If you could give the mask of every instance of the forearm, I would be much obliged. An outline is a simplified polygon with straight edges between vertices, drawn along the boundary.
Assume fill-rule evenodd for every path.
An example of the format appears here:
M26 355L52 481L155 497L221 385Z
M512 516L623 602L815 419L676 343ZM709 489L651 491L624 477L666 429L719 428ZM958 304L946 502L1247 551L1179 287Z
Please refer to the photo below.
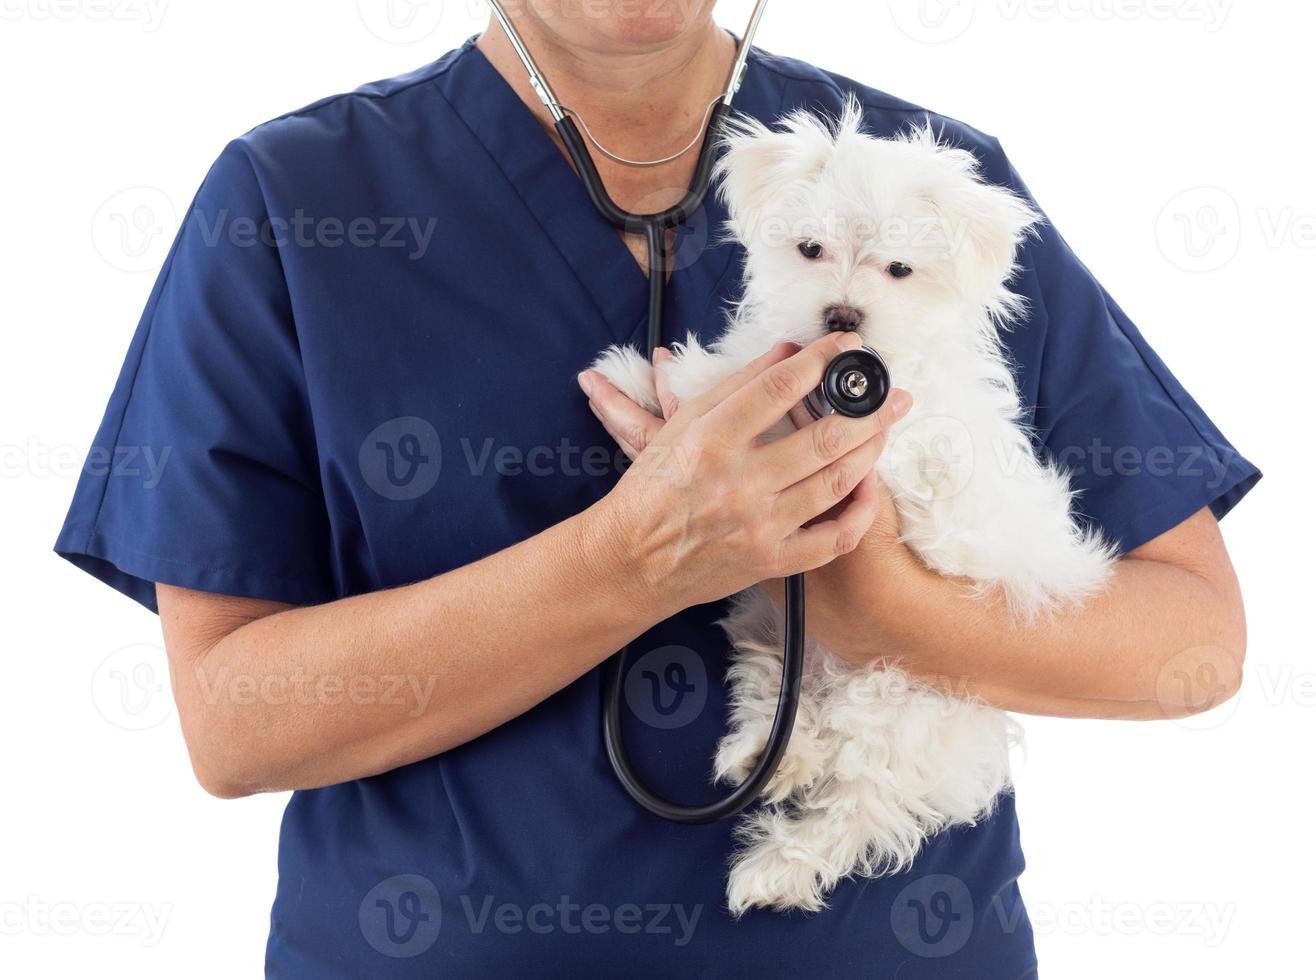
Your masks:
M1027 713L1079 717L1158 719L1187 715L1204 708L1203 699L1235 691L1239 681L1242 640L1221 617L1222 600L1211 583L1192 572L1161 562L1127 559L1119 563L1106 591L1078 607L1043 617L1028 626L1017 622L999 598L974 599L962 586L924 572L913 608L896 641L910 670L940 684L962 685L968 692L1004 709ZM937 625L923 632L910 628L914 620Z
M1176 548L1169 536L1119 561L1106 590L1083 604L1025 624L1013 616L999 597L974 598L965 582L942 578L908 556L879 581L861 577L862 585L823 580L809 598L810 631L857 663L881 656L896 659L917 678L962 695L972 695L1006 710L1067 717L1161 719L1196 713L1235 693L1240 682L1246 632L1237 585L1222 547L1223 565L1211 561L1197 568L1183 556L1203 549ZM1219 533L1208 513L1172 533L1181 537L1208 538Z
M632 576L594 511L589 511L482 561L418 584L306 608L288 608L244 624L172 663L180 714L199 779L213 792L225 796L326 785L376 774L435 755L498 727L566 686L670 612L634 592ZM166 641L170 642L170 618L165 616Z

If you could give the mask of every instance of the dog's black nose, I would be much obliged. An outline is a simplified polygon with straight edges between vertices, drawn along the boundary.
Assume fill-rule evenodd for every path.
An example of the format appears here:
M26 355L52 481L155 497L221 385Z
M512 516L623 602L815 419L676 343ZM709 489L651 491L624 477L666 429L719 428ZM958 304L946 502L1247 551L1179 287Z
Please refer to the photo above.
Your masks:
M864 315L861 311L851 306L839 305L834 305L827 308L824 312L824 321L828 332L843 332L854 331L863 323Z

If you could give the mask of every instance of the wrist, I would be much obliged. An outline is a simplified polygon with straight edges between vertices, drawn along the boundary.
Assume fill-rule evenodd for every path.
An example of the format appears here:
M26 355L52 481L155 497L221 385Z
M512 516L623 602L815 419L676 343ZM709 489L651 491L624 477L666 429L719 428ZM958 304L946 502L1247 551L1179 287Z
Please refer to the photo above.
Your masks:
M647 627L677 613L682 608L663 586L662 577L654 573L634 524L617 504L614 494L610 494L572 519L573 550L583 561L582 578L597 594L610 596L614 604Z
M937 578L900 541L865 541L857 551L809 575L808 609L810 618L807 628L835 653L856 664L867 664L878 658L906 662L919 657L922 636L928 628L923 599L930 578Z

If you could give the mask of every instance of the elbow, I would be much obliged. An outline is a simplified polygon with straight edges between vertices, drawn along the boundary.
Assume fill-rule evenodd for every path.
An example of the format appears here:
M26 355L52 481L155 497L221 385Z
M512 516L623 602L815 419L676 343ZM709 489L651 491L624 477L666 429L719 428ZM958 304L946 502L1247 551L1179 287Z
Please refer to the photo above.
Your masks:
M1200 621L1211 625L1200 634L1198 643L1175 654L1160 668L1156 680L1156 700L1163 714L1170 718L1184 718L1207 713L1234 699L1239 693L1244 682L1247 645L1247 623L1241 592L1231 574L1229 587L1220 589L1217 600Z
M202 789L214 798L222 800L236 800L255 795L257 791L240 781L217 774L196 770L196 777Z
M1246 649L1246 637L1238 638L1188 649L1171 658L1158 674L1156 700L1164 716L1171 719L1179 719L1207 713L1234 699L1239 693L1243 684Z
M264 792L263 781L245 767L228 760L207 758L190 749L193 772L200 787L212 797L223 800L234 800L246 798Z
M224 738L202 719L190 719L183 715L183 733L195 779L204 791L217 799L234 800L253 796L268 790L268 774L261 772L236 741Z

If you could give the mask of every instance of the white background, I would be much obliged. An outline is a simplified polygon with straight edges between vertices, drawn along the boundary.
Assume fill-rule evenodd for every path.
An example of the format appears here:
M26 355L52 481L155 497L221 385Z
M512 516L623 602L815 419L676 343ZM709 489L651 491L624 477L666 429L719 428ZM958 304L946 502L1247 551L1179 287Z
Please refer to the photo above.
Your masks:
M1310 834L1316 681L1310 629L1308 501L1313 480L1306 399L1312 398L1316 213L1310 45L1316 34L1316 6L1284 0L898 0L888 3L775 0L759 41L972 123L1000 138L1046 210L1230 438L1269 475L1224 526L1248 598L1252 646L1241 700L1192 723L1145 725L1032 720L1019 809L1030 867L1023 881L1046 977L1293 977L1308 974L1316 866ZM390 27L385 0L0 0L3 383L0 387L0 592L5 607L0 715L4 803L0 810L0 971L9 976L253 976L262 966L282 798L212 801L193 783L167 689L156 618L50 554L79 469L177 218L224 143L259 122L322 96L426 64L481 26L477 0L422 1L410 27ZM740 31L748 3L725 0L720 20ZM116 216L149 233L122 248Z

